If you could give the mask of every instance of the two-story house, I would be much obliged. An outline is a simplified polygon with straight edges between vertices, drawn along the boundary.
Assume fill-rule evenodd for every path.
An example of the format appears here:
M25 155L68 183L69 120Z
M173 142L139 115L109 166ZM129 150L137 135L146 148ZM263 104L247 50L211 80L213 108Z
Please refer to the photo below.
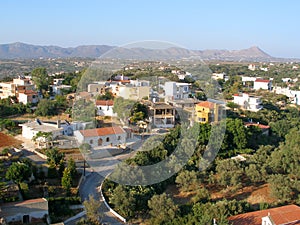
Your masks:
M190 85L192 84L187 83L171 82L167 82L164 84L164 88L165 94L166 99L175 100L180 100L189 98L190 90Z
M205 123L218 122L220 119L220 108L219 104L212 102L207 101L203 101L195 105L195 120L196 122Z
M263 108L262 104L261 97L258 97L250 95L247 93L241 93L239 94L235 94L233 97L233 102L242 107L243 109L256 112L257 111L261 110Z

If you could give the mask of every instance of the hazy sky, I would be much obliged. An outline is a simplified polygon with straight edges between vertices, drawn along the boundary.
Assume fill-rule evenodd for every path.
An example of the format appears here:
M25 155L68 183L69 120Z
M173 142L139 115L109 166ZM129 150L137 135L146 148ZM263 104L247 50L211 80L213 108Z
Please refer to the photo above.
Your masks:
M195 0L108 0L81 0L51 0L45 1L23 0L9 0L0 2L0 43L24 42L29 44L50 45L58 45L64 47L71 47L79 45L94 44L123 45L132 42L147 40L159 40L172 42L191 49L239 49L246 48L256 45L273 56L282 57L300 57L300 1L296 0Z

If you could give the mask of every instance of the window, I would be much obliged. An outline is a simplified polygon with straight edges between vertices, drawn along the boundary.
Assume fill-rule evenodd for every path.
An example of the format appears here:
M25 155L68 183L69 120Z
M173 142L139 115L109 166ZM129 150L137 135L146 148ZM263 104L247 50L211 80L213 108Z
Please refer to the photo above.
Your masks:
M93 144L93 140L90 140L89 143L92 144Z
M198 121L201 122L205 122L206 120L206 118L198 118Z
M118 140L121 140L121 136L118 136Z
M108 136L106 139L106 142L109 142L110 140L110 138Z

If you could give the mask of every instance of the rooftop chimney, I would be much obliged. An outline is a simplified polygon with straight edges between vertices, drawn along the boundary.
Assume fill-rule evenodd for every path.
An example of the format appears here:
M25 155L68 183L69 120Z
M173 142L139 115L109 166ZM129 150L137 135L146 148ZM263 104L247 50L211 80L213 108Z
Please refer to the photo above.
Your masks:
M61 120L59 120L61 119L57 120L57 128L61 128Z

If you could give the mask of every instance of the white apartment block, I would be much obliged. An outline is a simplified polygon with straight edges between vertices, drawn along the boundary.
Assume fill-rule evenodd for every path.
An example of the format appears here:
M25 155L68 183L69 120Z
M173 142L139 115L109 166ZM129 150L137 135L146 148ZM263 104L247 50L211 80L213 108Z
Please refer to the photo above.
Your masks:
M190 90L190 88L189 88L191 84L187 83L171 82L166 82L164 86L165 96L167 99L174 100L180 100L189 98Z
M234 98L233 102L237 104L243 108L243 109L256 112L263 108L261 104L262 104L261 98L259 97L252 96L246 93L241 93L243 94L237 94L233 96Z

